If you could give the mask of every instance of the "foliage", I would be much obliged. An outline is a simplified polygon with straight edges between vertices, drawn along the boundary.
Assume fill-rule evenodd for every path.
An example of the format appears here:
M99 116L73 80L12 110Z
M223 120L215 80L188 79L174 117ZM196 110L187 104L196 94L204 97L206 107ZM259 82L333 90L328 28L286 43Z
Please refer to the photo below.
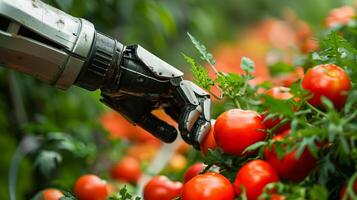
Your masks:
M119 192L113 196L109 197L109 200L139 200L142 198L138 197L135 197L135 198L130 194L128 192L126 188L126 186L122 187L124 188L121 188Z
M17 182L17 199L29 199L40 190L46 187L71 188L76 178L84 173L90 172L107 176L108 165L123 154L123 150L128 144L123 141L111 142L107 140L106 133L100 126L98 119L104 108L98 101L99 97L99 92L90 93L75 87L71 88L65 92L53 88L24 75L12 73L5 69L0 69L0 123L1 137L0 144L3 154L0 166L0 199L9 199L7 190L9 165L10 167L11 157L24 137L28 135L39 137L41 142L39 149L26 157L21 163L19 170L19 176L22 180ZM299 16L316 25L314 29L319 29L320 23L330 8L340 5L342 1L328 0L304 0L296 2L277 0L259 0L255 1L235 0L229 0L219 5L213 0L162 1L142 0L125 1L121 0L43 0L75 16L86 18L94 23L98 30L117 38L124 44L139 43L177 66L184 66L183 61L179 59L178 52L187 52L188 56L193 52L185 34L180 34L188 31L202 39L211 47L221 40L229 40L235 37L237 31L242 27L266 16L281 16L283 7L288 6L297 12ZM256 89L249 86L246 81L252 78L249 74L253 65L248 59L244 59L241 66L247 73L246 75L220 74L218 79L213 81L202 67L186 55L186 60L190 60L197 83L205 84L206 90L215 85L223 86L226 97L232 97L227 105L239 105L243 108L258 108L257 99L253 97ZM328 120L335 122L331 129L331 137L337 128L341 134L340 129L356 129L355 125L344 121L344 116L353 114L356 101L356 93L352 93L342 114L331 111ZM303 127L303 113L308 112L312 118L323 114L317 115L310 107L299 112L292 122L298 127ZM352 41L354 27L341 27L345 29L347 41ZM329 164L336 158L332 154L324 159ZM271 107L280 106L281 102L270 102ZM213 61L209 55L206 47L205 59ZM261 148L266 144L259 144L249 148ZM336 148L336 152L344 152L345 148ZM331 168L325 165L327 172L331 172ZM10 79L15 78L16 88ZM319 56L324 57L324 52L319 52ZM352 150L349 155L356 157ZM291 115L283 112L284 117ZM68 194L68 199L75 199ZM353 135L347 132L342 135ZM21 95L13 98L16 93ZM317 63L323 61L311 60ZM222 154L214 153L216 157ZM298 88L295 92L302 92ZM337 46L341 46L337 40ZM308 145L312 142L304 142Z
M356 146L356 139L357 103L355 99L357 90L351 90L344 109L340 111L335 108L330 100L322 96L323 108L316 108L307 101L310 97L306 91L302 89L299 83L291 84L290 89L295 98L288 100L275 99L267 95L252 95L258 86L249 86L248 81L253 78L249 75L253 69L253 65L248 58L242 58L241 67L246 74L226 74L218 72L217 77L213 79L201 70L192 70L198 84L210 82L217 84L227 98L233 101L237 108L258 110L270 113L267 117L269 119L278 116L283 119L277 127L287 122L291 123L291 133L281 141L274 141L270 140L256 143L247 148L246 151L259 150L256 156L248 155L243 155L239 157L234 157L227 155L219 149L210 152L205 159L205 163L209 166L216 165L220 166L220 171L232 180L236 172L243 164L252 159L264 159L263 152L265 148L275 145L275 149L280 159L287 153L296 150L296 158L298 159L304 150L308 149L314 157L320 160L319 165L309 177L299 184L292 184L284 181L274 186L278 188L278 194L282 194L291 199L336 199L340 188L348 179L357 173L355 167L357 163L355 154ZM344 36L344 28L340 30L330 30L320 42L320 50L311 54L306 61L306 68L319 64L333 63L342 67L350 74L352 84L356 84L356 59L357 49ZM214 67L209 53L205 51L206 48L190 35L191 40L200 53L202 59ZM353 177L349 181L350 194L354 195L352 189ZM191 58L189 63L192 67L196 66L195 61ZM259 102L253 106L246 102ZM277 128L273 127L268 133ZM264 194L267 198L270 194ZM205 85L206 90L210 89ZM297 96L298 101L294 100ZM337 161L339 165L335 166Z

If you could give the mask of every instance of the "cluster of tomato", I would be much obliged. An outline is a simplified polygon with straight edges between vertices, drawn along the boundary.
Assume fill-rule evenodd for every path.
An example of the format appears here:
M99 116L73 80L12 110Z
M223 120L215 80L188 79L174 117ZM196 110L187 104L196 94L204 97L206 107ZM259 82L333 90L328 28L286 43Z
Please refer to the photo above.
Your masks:
M297 150L296 149L287 153L281 158L279 158L273 144L272 148L266 147L265 152L265 160L252 160L243 165L237 172L233 184L224 176L219 173L219 170L214 170L206 169L207 172L200 174L205 168L202 163L198 163L189 168L185 175L184 184L177 182L173 182L162 176L154 177L146 186L144 192L144 200L171 199L180 196L182 200L211 199L234 199L236 195L240 195L244 192L248 200L255 200L261 195L265 186L270 183L286 180L293 182L300 182L306 178L309 174L317 165L317 160L306 147L299 158L296 157ZM246 152L245 149L251 145L258 142L263 141L267 138L267 129L271 128L280 123L280 119L273 119L264 120L264 115L251 110L232 109L223 113L218 117L210 134L206 137L201 146L202 151L206 153L208 149L219 147L226 153L235 156L241 157L253 154L257 152ZM310 92L313 96L307 101L312 105L318 108L322 106L321 97L323 96L329 98L334 104L336 108L341 108L344 104L351 86L350 80L346 72L341 67L331 64L317 66L307 71L302 81L302 87ZM275 87L265 92L265 93L273 98L287 100L295 97L289 92L289 88L281 87ZM272 140L277 141L281 140L285 137L289 137L290 131L289 123L277 129ZM271 195L271 199L285 199L286 197L278 194L274 191L270 191ZM294 99L296 102L300 99Z
M220 165L208 166L200 162L195 164L188 168L183 177L183 182L173 181L164 175L152 177L144 186L143 195L144 200L168 200L178 198L185 200L197 200L201 199L210 200L233 200L238 196L245 195L248 200L255 200L262 194L268 184L281 181L286 181L298 183L302 181L316 168L318 161L306 147L297 159L297 149L285 153L282 157L278 155L275 143L270 147L265 147L264 156L260 159L252 159L240 166L236 171L234 181L223 175ZM248 147L259 142L266 141L268 137L267 130L274 130L271 141L280 141L288 138L291 133L289 122L275 129L282 119L266 119L267 113L259 113L253 110L231 109L221 114L214 123L214 127L203 141L200 148L204 155L208 154L209 149L220 148L225 153L235 157L254 157L257 151L246 151ZM112 138L130 139L136 142L127 150L129 155L124 157L113 165L110 174L113 179L128 183L136 184L143 174L140 161L153 156L160 145L158 141L148 134L136 128L126 130L132 125L122 125L128 123L116 114L111 113L103 118L103 125L109 130ZM345 71L338 66L329 64L315 66L302 75L301 71L295 72L302 78L301 87L310 92L308 103L317 108L322 108L321 96L328 98L334 105L336 109L341 109L344 105L351 86L350 79ZM78 200L104 200L115 191L113 186L95 175L88 174L80 177L74 185L73 192ZM348 7L344 7L339 10L334 10L326 20L326 26L330 27L336 24L345 24L355 15L354 10ZM274 99L300 101L291 93L289 88L278 86L263 92ZM44 200L57 200L65 195L59 190L55 189L45 189L41 193ZM308 43L311 39L310 35L302 31L303 44L311 45L304 50L309 51L318 47ZM272 200L283 200L287 197L273 189L268 192ZM300 108L292 105L292 110L296 112ZM341 199L346 189L344 186L341 190ZM286 82L280 85L288 86L292 81ZM357 181L354 185L355 192L357 192ZM144 144L139 141L149 141ZM298 77L294 75L294 81Z
M162 145L162 142L140 127L131 124L123 117L114 111L110 111L104 113L101 117L101 122L103 126L108 132L109 139L114 141L118 139L127 144L120 154L122 155L120 159L110 164L109 170L110 180L105 180L94 174L85 174L79 177L74 184L73 189L73 193L76 199L81 200L104 200L116 193L123 184L129 184L136 185L143 174L143 165L147 164L156 154ZM187 164L187 158L183 155L189 148L188 144L182 142L175 153L172 157L167 165L168 172L175 173L185 168ZM58 200L66 195L61 190L53 188L49 188L43 190L37 194L35 199L52 200ZM161 110L153 111L154 115L161 118L174 127L178 124Z

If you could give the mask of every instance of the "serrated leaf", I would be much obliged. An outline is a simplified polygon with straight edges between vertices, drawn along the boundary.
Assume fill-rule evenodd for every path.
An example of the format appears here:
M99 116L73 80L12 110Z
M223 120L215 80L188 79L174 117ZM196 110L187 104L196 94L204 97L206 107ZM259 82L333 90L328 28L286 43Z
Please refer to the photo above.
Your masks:
M201 55L201 59L208 62L208 63L213 66L217 63L216 62L211 53L208 52L206 46L202 44L193 36L189 33L187 33L190 39L194 45Z
M182 53L183 56L187 63L190 64L192 73L194 78L194 82L203 88L209 91L212 86L214 86L214 81L210 78L206 69L200 65L198 65L194 59Z
M247 75L251 73L252 72L254 72L254 61L247 57L242 57L241 61L241 65L240 66L243 70L247 72Z
M257 142L247 147L243 152L243 154L251 151L257 150L259 148L263 147L267 145L267 142L265 141L259 141L261 142Z

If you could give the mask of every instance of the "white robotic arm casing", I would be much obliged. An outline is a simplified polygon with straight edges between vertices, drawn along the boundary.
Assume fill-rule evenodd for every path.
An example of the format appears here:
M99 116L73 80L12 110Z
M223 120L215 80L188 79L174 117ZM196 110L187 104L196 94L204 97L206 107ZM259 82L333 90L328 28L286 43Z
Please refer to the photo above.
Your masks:
M95 31L93 24L83 19L73 17L38 0L0 0L0 60L11 67L23 72L28 73L48 83L53 84L60 88L65 89L72 85L79 73L90 51L93 42Z

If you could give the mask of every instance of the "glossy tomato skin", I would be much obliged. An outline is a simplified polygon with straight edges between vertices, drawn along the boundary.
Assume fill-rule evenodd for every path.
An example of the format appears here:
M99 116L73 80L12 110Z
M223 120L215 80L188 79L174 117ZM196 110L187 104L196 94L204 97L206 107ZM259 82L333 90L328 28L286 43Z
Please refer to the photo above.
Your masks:
M309 174L317 165L317 161L309 151L306 147L299 158L300 159L296 159L297 150L291 151L293 152L288 153L279 160L277 153L275 152L274 145L272 149L266 148L265 151L265 155L266 161L270 163L274 168L277 172L281 178L289 180L295 182L299 182L305 179ZM283 133L274 137L273 140L277 141L281 140L289 134L291 130L288 130Z
M124 157L114 165L111 171L111 177L114 179L125 182L136 184L142 174L142 171L140 167L140 163L138 159L135 158L130 156L125 156L127 157Z
M53 189L49 188L51 189L46 189L42 191L41 190L42 194L42 196L45 198L42 200L58 200L62 197L64 197L63 193L59 190L57 189Z
M262 193L265 186L270 183L279 181L278 175L272 166L268 162L261 160L253 160L242 166L242 167L238 172L236 178L234 182L234 187L237 194L240 195L242 191L241 190L241 185L245 188L248 200L256 200Z
M345 103L347 96L348 91L351 89L351 84L350 79L347 73L341 68L336 65L332 64L326 64L322 65L318 65L308 70L304 77L302 81L302 87L307 90L311 92L313 97L307 101L314 106L318 107L322 107L321 97L324 96L331 100L334 104L337 109L342 108Z
M84 175L79 178L76 182L74 188L74 192L78 200L106 200L109 193L107 183L101 179L97 176L96 175L88 174L89 175Z
M205 169L206 165L205 165L201 162L199 162L194 164L188 168L184 175L184 183L188 182L191 179L197 175Z
M222 175L217 173L211 172L206 172L208 173L198 175L194 177L186 183L185 183L183 187L181 199L184 200L234 200L234 189L232 185L228 179Z
M181 192L182 188L182 183L180 182L174 182L169 179L165 176L155 176L145 185L144 190L144 200L170 200L175 198L179 196Z
M217 146L214 136L214 126L215 122L213 119L211 122L212 126L209 132L205 137L201 143L200 145L200 149L203 154L206 155L208 154L208 151L209 149L214 150Z
M223 113L218 117L214 126L214 137L218 146L222 148L224 152L228 153L233 155L240 156L245 149L249 146L257 142L262 141L266 138L266 133L265 131L266 127L263 123L262 117L254 111L237 109L232 109Z

